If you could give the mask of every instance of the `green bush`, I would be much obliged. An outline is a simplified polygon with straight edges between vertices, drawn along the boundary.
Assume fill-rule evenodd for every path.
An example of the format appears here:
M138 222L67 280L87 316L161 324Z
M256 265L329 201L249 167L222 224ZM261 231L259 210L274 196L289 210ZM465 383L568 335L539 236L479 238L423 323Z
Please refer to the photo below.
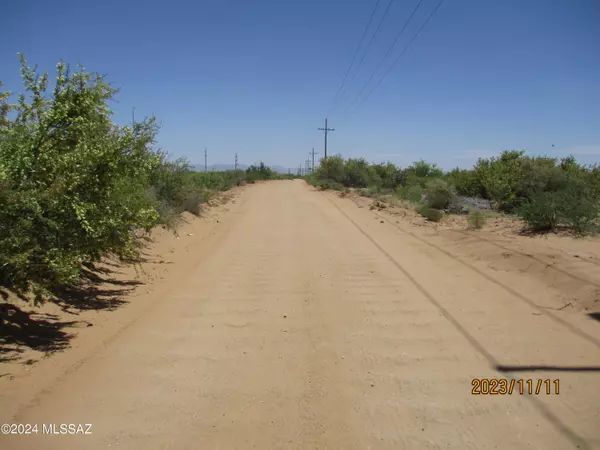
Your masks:
M130 127L113 124L109 103L116 93L98 74L79 71L71 72L66 64L59 63L52 91L48 92L49 74L37 74L21 57L21 72L25 90L15 106L7 103L11 93L0 91L0 285L25 293L32 292L37 301L52 295L56 289L74 285L81 280L84 268L109 255L129 260L138 256L141 245L141 231L148 231L157 224L173 225L183 210L199 215L201 205L214 190L224 190L239 182L241 172L200 174L191 171L186 160L168 161L166 155L154 148L158 127L154 118L145 119Z
M600 216L600 208L598 204L586 198L582 198L577 200L567 209L563 213L564 223L576 231L583 234L584 233L595 232L598 228L598 219Z
M518 208L518 215L535 231L543 231L555 229L560 220L560 213L564 206L560 204L565 200L561 193L553 192L539 192L534 194Z
M380 188L377 186L372 186L370 187L361 189L360 192L362 196L369 197L375 197L379 195L380 193Z
M192 182L195 186L214 191L225 191L232 188L234 186L238 186L246 182L246 172L241 170L232 170L228 171L219 171L197 172L191 172L189 175L192 180Z
M593 231L597 226L597 222L600 215L600 201L593 182L593 172L583 170L583 172L568 171L555 179L551 187L554 190L539 190L530 194L518 209L518 214L534 231L553 230L558 226L565 226L573 229L578 232L583 233Z
M555 158L543 157L529 157L524 155L524 151L504 151L499 158L481 159L476 164L475 171L485 191L485 196L494 202L498 209L509 212L519 208L522 203L541 192L554 192L560 189L564 184L567 176L574 176L581 175L585 170L568 158L562 161L562 167Z
M331 156L325 159L322 159L319 166L314 174L316 179L331 180L341 183L345 177L345 164L343 158L339 155L334 155L336 156Z
M0 284L25 291L32 289L38 300L54 286L74 283L81 277L81 264L97 261L106 253L122 257L137 255L138 247L133 230L150 229L159 219L156 200L151 196L150 179L161 164L160 155L152 149L158 128L154 119L148 119L136 124L134 129L113 124L107 102L113 98L115 91L97 74L87 73L82 69L72 74L66 64L59 64L52 94L47 94L49 79L47 74L40 75L30 68L23 57L21 70L25 91L14 108L14 118L3 117L0 131Z
M440 210L430 207L426 205L421 205L416 208L417 212L431 221L436 222L441 221L444 216L444 212Z
M598 222L598 206L600 199L600 166L584 167L578 164L573 157L559 159L541 156L535 157L526 156L524 151L503 151L498 158L480 159L472 170L455 169L446 174L436 165L420 160L401 170L391 163L370 164L363 158L345 160L339 155L323 160L317 170L306 178L308 182L325 189L348 187L359 188L362 195L373 196L392 192L396 197L420 204L425 193L425 207L455 213L462 212L463 206L456 195L489 199L495 208L508 212L516 212L536 229L553 228L559 225L569 227L581 232L594 229ZM468 219L478 224L483 221L478 215ZM436 216L440 214L427 212L426 214Z
M259 180L266 180L279 179L278 175L271 169L262 162L258 165L251 165L246 171L246 180L252 183Z
M450 207L456 197L456 193L454 187L443 180L440 179L430 180L425 190L426 205L432 208L442 210Z
M414 186L407 187L401 186L396 187L395 195L401 199L409 201L413 203L420 203L422 199L423 189L418 185Z
M397 186L400 181L400 172L392 163L382 164L370 164L363 158L354 159L352 158L345 160L339 155L335 155L321 161L319 166L314 173L308 176L307 181L312 184L316 184L316 180L330 180L340 184L346 187L359 188L367 188L376 187L380 190L391 190Z
M370 185L376 185L377 183L373 182L375 173L373 169L369 165L365 159L361 158L359 159L349 159L345 162L344 169L344 176L341 182L344 186L359 188L367 187Z
M470 214L469 213L468 220L469 228L472 229L480 229L484 227L486 223L486 217L483 212L479 211L477 211Z
M184 210L193 214L199 216L202 210L202 204L206 203L210 199L210 195L209 191L199 189L191 192L187 195L183 203L183 210Z
M410 173L414 174L418 178L429 178L427 179L436 178L441 178L443 175L443 171L435 164L429 163L423 160L420 160L415 162L410 166L406 169L406 173Z
M347 189L343 185L335 181L326 179L325 180L317 179L313 177L308 178L309 183L313 185L321 190L335 190L344 191Z
M479 197L486 198L487 196L486 191L476 171L474 170L466 170L455 168L447 174L447 181L455 187L457 194L470 197Z
M373 175L374 180L378 181L382 189L388 189L393 191L396 187L400 185L402 180L402 174L400 170L393 164L388 162L384 164L376 164L372 165Z
M518 205L521 200L518 195L520 185L523 177L522 172L522 163L524 151L504 151L499 158L479 159L475 167L475 171L484 188L488 198L494 202L500 210L512 211Z

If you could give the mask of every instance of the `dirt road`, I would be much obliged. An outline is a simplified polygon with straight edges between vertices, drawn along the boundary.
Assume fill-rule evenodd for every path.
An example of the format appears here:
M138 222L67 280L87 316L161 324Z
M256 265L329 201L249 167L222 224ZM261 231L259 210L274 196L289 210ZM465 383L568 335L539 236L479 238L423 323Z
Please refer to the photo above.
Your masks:
M560 304L559 294L549 286L539 286L534 279L503 273L500 278L480 261L467 261L453 255L425 231L412 231L332 193L315 192L302 181L280 181L251 186L220 220L209 244L189 249L195 263L143 308L131 305L130 320L100 346L70 350L44 361L27 376L3 383L1 416L4 422L40 425L38 435L0 437L0 448L238 449L485 449L600 449L600 324L581 313L543 306ZM472 395L472 379L516 379L512 395ZM92 424L91 435L42 435L41 424ZM521 379L543 380L539 394L518 393Z

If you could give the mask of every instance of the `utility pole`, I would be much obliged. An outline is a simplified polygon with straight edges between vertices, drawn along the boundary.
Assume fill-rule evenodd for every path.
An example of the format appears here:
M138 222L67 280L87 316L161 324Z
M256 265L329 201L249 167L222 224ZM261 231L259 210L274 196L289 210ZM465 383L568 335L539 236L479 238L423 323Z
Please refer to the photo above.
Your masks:
M331 131L335 131L335 129L332 129L328 128L328 121L326 117L325 122L325 128L318 128L318 130L320 130L324 131L325 138L324 141L324 159L328 158L327 157L327 140L328 132Z
M316 153L315 151L313 147L312 152L309 152L309 155L312 155L312 167L311 171L314 172L315 170L315 155L319 153Z
M204 155L205 163L205 172L207 172L207 148L205 147Z
M311 173L310 172L310 161L308 158L305 162L305 174Z
M238 164L238 155L236 151L235 156L235 163L234 167L237 172Z

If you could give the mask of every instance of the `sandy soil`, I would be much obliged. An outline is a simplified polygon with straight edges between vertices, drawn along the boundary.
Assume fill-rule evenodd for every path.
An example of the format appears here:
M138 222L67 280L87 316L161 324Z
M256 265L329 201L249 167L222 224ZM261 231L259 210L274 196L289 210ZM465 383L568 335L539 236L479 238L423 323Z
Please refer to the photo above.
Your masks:
M38 435L0 436L0 448L113 448L234 449L238 448L429 449L531 449L600 448L600 322L595 320L600 276L598 242L593 240L515 237L488 230L471 232L419 224L409 217L368 207L369 203L311 190L303 181L281 181L255 185L235 192L229 204L212 209L205 219L188 218L177 240L164 231L158 235L138 276L129 268L113 268L112 282L103 282L102 310L85 310L79 305L45 305L40 311L49 323L72 322L55 327L63 335L49 357L24 345L8 347L0 381L0 422L40 425ZM472 395L472 379L525 379L552 380L552 393L526 394ZM42 424L92 424L91 435L42 435ZM105 293L107 285L132 292ZM554 393L554 380L559 380L560 394Z

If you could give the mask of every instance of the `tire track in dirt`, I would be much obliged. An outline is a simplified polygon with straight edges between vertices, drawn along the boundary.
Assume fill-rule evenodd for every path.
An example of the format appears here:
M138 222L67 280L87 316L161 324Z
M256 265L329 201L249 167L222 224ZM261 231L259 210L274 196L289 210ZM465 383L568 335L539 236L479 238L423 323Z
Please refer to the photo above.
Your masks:
M470 345L488 361L490 365L496 369L501 377L511 379L515 379L519 378L517 373L511 373L507 370L502 370L502 366L496 358L481 345L474 336L470 334L454 316L447 310L399 263L364 230L336 204L328 198L332 205L334 205L341 214L354 225L359 232L364 236L408 279L429 302L437 308L447 321L451 323L458 332L468 341ZM531 401L539 412L577 448L587 449L591 448L585 440L564 423L547 407L534 396L528 396L527 399ZM485 278L498 284L495 280L471 266L459 260L444 250L434 246L440 251L484 276ZM409 232L402 231L424 242L430 244L427 242ZM507 289L512 293L513 289ZM382 217L381 215L376 213L377 216ZM506 287L500 284L504 289Z
M479 241L492 245L507 252L514 253L537 262L549 269L573 279L574 280L600 288L600 283L595 282L592 280L585 278L556 266L552 263L530 254L525 253L510 247L504 246L497 242L473 234L467 233L461 230L450 230L453 232L458 233L468 238L472 238ZM586 259L582 259L579 261L589 264L596 265L600 265L600 263L596 261ZM385 217L379 214L378 214L380 217Z
M457 257L448 251L405 229L393 222L383 215L376 212L374 214L399 230L403 233L436 250L469 269L505 290L513 296L546 315L567 329L572 333L600 348L600 339L590 335L576 327L564 319L551 312L546 307L542 307L513 288L508 286L464 260ZM550 265L549 267L560 273L567 275L579 281L595 286L600 286L600 284L582 278ZM547 265L544 261L529 255L521 254L535 260ZM497 246L501 248L506 248L487 240L483 239L481 240ZM515 250L508 249L510 252Z
M447 436L452 436L455 431L459 435L465 448L481 448L479 431L485 428L487 433L494 433L485 425L496 420L499 442L503 439L500 435L503 429L509 429L498 420L497 414L507 414L506 407L516 415L525 408L522 404L513 411L510 404L494 405L480 403L478 398L465 399L460 387L469 376L471 365L466 363L462 350L457 356L456 349L465 349L450 332L442 333L439 324L431 320L436 315L410 307L406 310L397 299L391 302L395 306L379 311L379 301L366 301L369 308L363 308L364 315L369 317L369 311L376 311L370 321L372 326L369 350L361 352L365 358L365 372L375 369L379 383L389 381L389 377L398 374L403 381L399 386L430 400L430 404L411 405L410 398L389 395L380 397L370 393L369 410L373 413L369 423L384 423L390 426L395 422L402 423L403 433L395 442L402 444L402 448L426 448L430 443L422 439L421 428L415 422L415 418L428 418L422 423L429 427L435 426L437 430L442 429ZM579 448L589 448L588 444L542 405L534 401L542 415L548 415L547 420ZM423 368L424 363L429 365L434 372L439 363L444 363L447 373L443 383L435 377L431 380ZM405 282L389 293L397 298L412 292ZM356 279L367 291L365 296L369 298L369 292L360 276L350 273L347 279ZM350 259L360 262L357 266L368 267L369 262L354 254ZM467 419L467 423L460 421L460 431L455 430L456 421L448 421L448 417ZM398 349L413 349L418 351L409 356L405 353L398 359ZM393 325L378 339L374 340L372 336L377 336L382 326ZM356 341L356 346L364 347L364 334ZM386 287L385 281L379 279L371 285ZM505 448L519 448L521 443L515 442ZM414 416L397 413L403 411L414 411ZM350 242L335 247L351 248ZM421 284L413 284L423 295ZM398 270L397 263L391 258L394 270ZM407 366L418 367L417 371L407 370ZM375 242L366 234L370 246ZM385 280L396 279L389 273ZM413 283L414 279L406 272L407 278ZM422 334L424 330L430 332L429 337ZM448 384L455 385L454 389L448 390ZM382 248L375 243L378 252L382 252ZM341 273L348 273L348 268L343 268ZM413 435L410 428L418 428ZM358 242L355 238L352 245L357 246ZM389 254L383 250L383 254L389 259ZM358 231L364 235L364 231L358 227ZM351 219L352 227L357 226ZM359 290L359 285L351 288ZM415 317L422 319L415 322ZM383 369L379 374L376 369Z
M202 258L188 275L171 284L165 298L112 341L57 383L13 419L30 423L94 423L93 436L61 436L0 439L7 448L174 448L404 449L557 448L590 448L599 436L593 421L598 409L592 381L574 377L588 391L585 399L573 382L565 387L566 395L532 401L519 396L471 396L471 379L493 376L489 362L418 288L423 287L480 345L499 360L520 363L534 355L526 349L512 359L501 351L515 348L520 340L513 331L524 325L531 328L532 346L542 344L536 333L547 338L547 347L555 346L558 332L571 344L573 338L530 317L520 317L522 303L496 305L507 293L452 263L430 259L392 227L374 228L372 215L362 211L354 218L362 232L323 196L310 191L303 181L282 181L256 185L245 194L245 202L224 234L215 236L221 242ZM563 347L549 349L544 358L580 358L587 364L593 359L588 342L567 354ZM463 299L465 285L488 290L490 298L477 304ZM473 320L495 328L482 336ZM514 329L502 322L508 317L518 319ZM536 401L553 410L550 420ZM385 252L408 270L404 274Z

